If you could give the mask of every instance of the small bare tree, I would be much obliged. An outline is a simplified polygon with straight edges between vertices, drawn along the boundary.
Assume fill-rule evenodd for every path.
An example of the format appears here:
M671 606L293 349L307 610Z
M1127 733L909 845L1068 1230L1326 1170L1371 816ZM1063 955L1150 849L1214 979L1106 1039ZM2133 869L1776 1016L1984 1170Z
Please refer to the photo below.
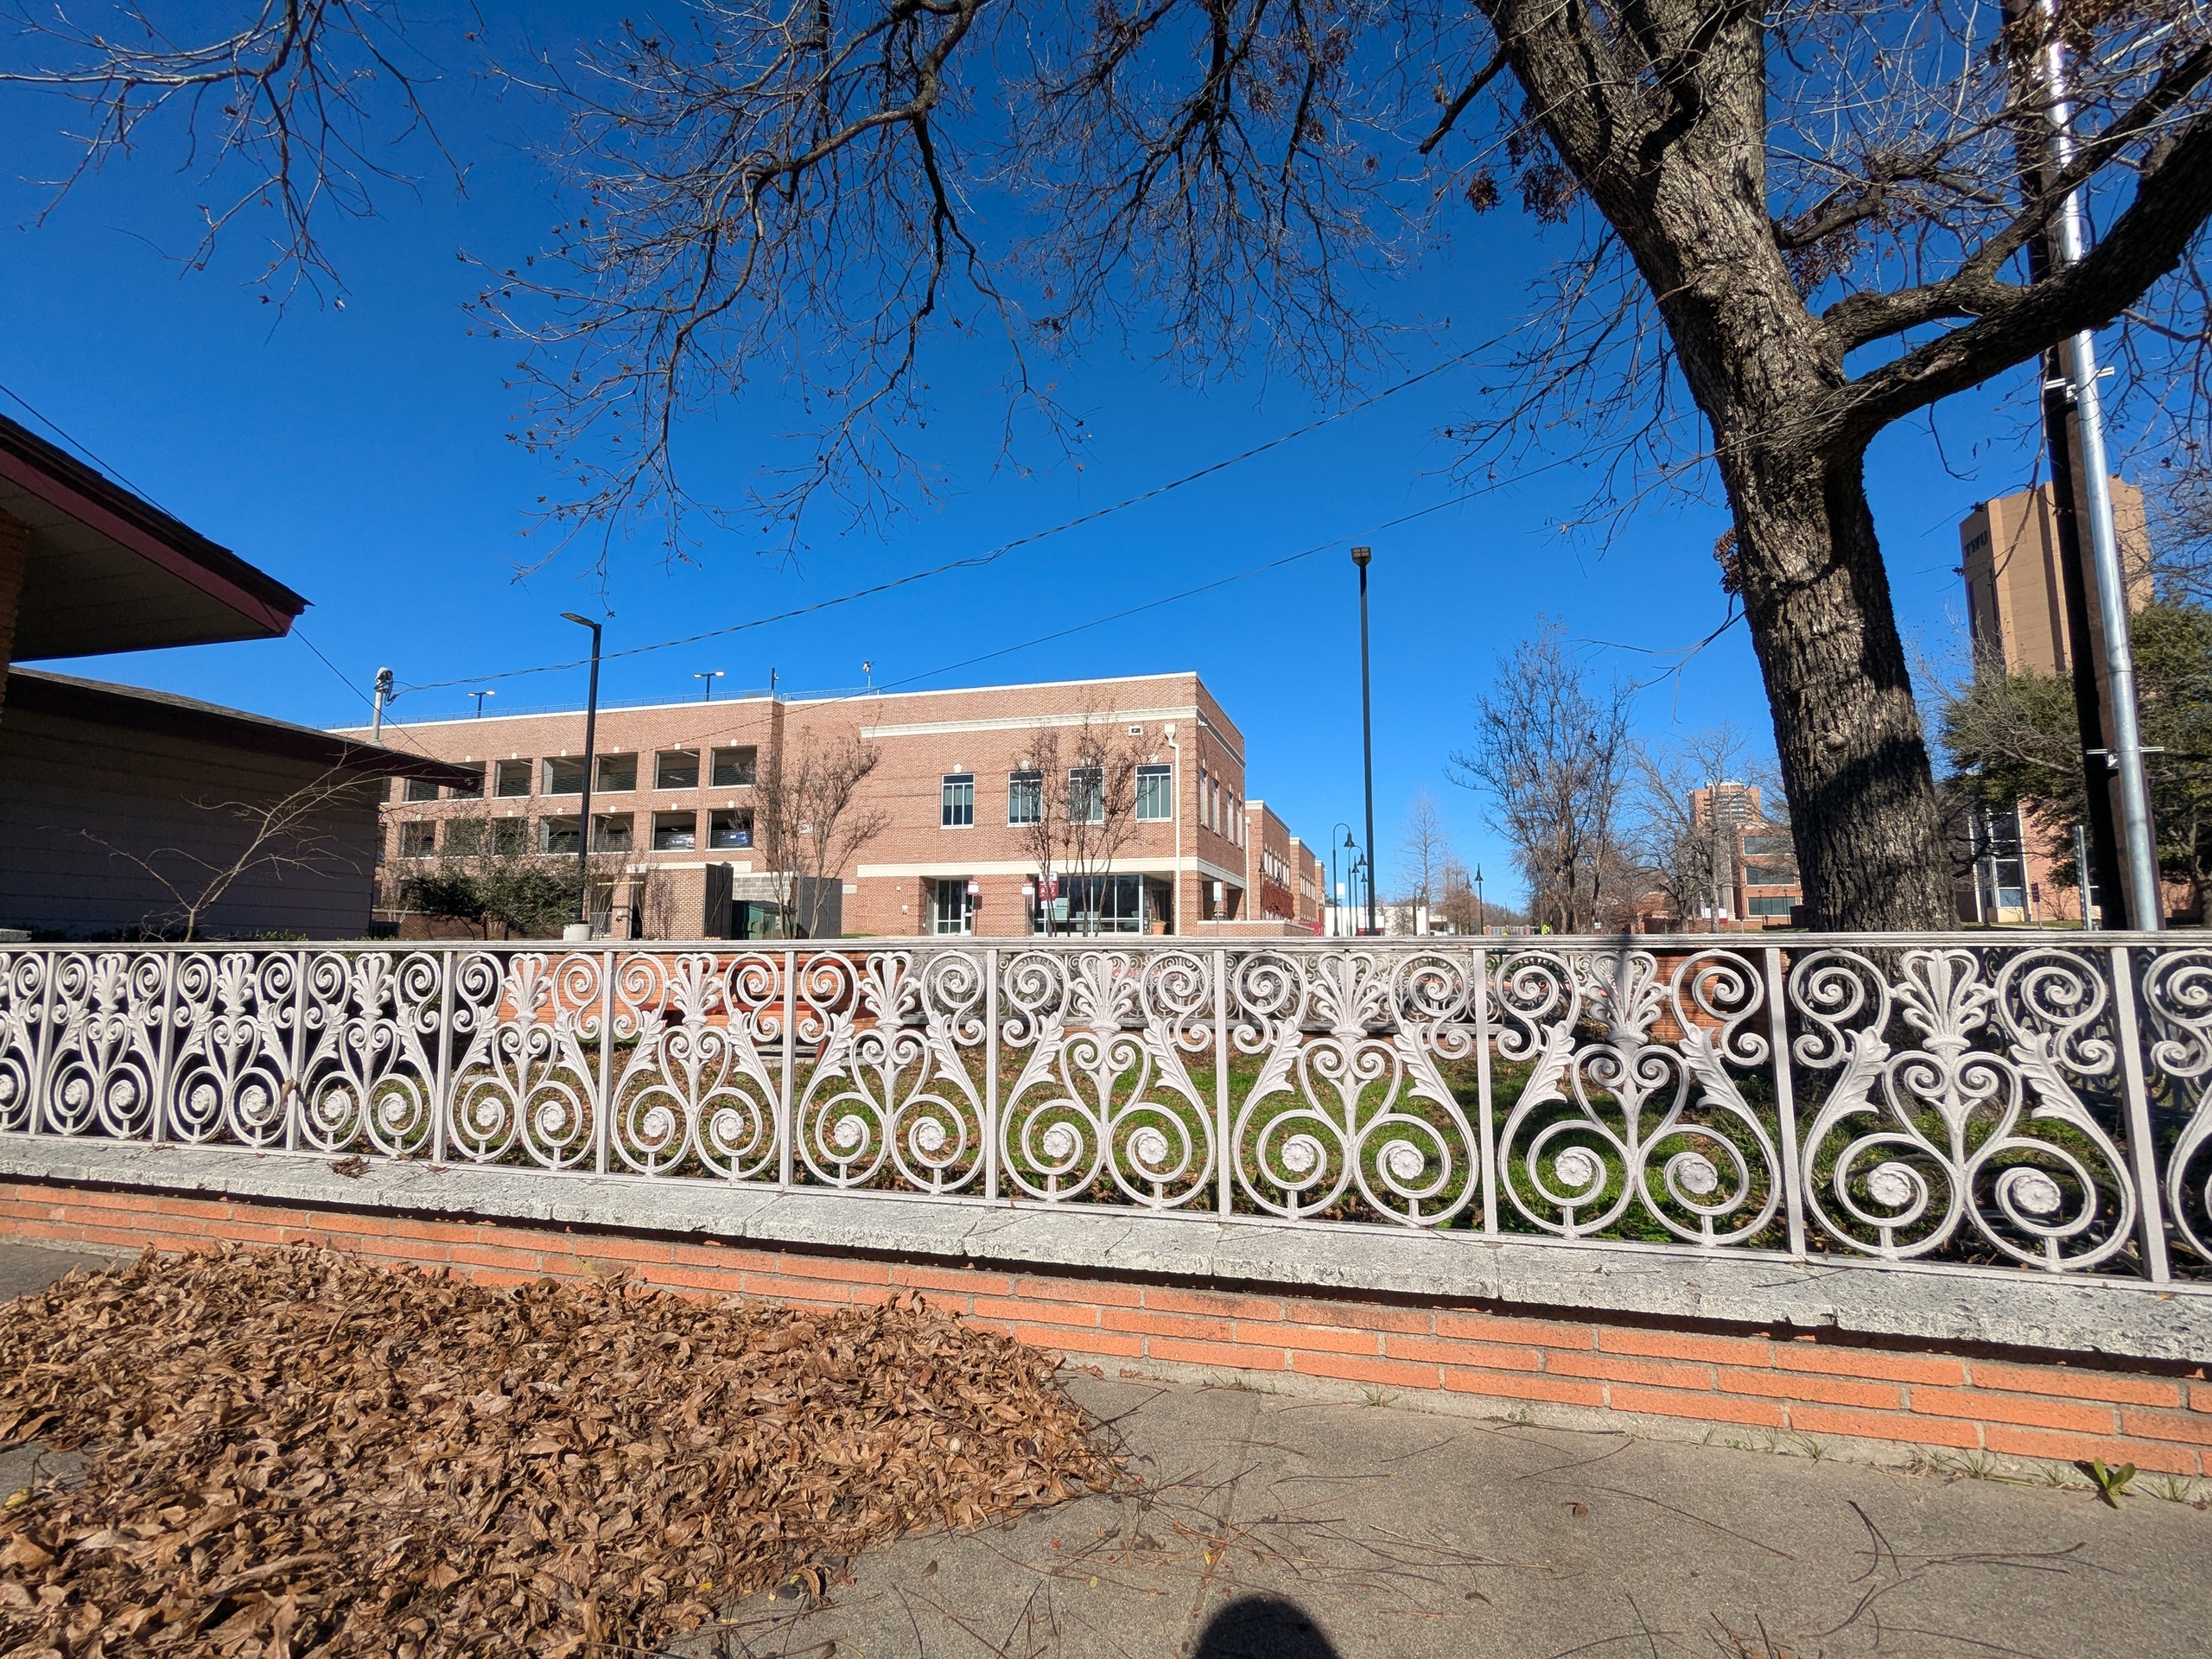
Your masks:
M1398 842L1401 902L1427 907L1433 913L1439 911L1446 892L1447 876L1456 865L1448 830L1439 802L1426 788L1417 791L1409 805Z
M853 734L826 741L809 738L775 747L754 791L755 831L771 862L779 906L788 937L813 938L824 916L827 882L842 879L849 864L889 826L888 811L859 798L861 786L880 765L880 751Z
M1649 887L1665 894L1675 917L1685 920L1707 910L1717 925L1723 890L1732 880L1733 867L1732 825L1723 812L1698 807L1697 794L1733 777L1745 748L1745 739L1730 723L1726 722L1666 745L1632 745L1625 843L1639 862Z
M167 895L169 903L143 918L148 932L195 943L211 912L243 883L283 881L288 875L327 879L359 872L362 864L332 827L334 815L372 802L380 780L338 766L274 801L196 799L192 804L201 812L238 826L237 840L212 852L171 845L140 851L119 845L86 829L77 833L142 873ZM214 830L209 841L231 840Z
M1051 884L1058 878L1070 892L1071 922L1079 918L1083 931L1095 931L1103 914L1115 865L1135 825L1137 769L1143 759L1137 740L1114 730L1111 715L1091 715L1078 728L1045 727L1035 731L1018 758L1015 787L1021 791L1021 838L1039 880L1038 902L1051 932ZM1090 901L1079 912L1071 902L1078 892Z
M1558 620L1545 619L1539 631L1502 660L1491 688L1478 698L1478 745L1452 756L1458 782L1488 794L1491 824L1508 838L1529 888L1530 915L1571 934L1603 925L1627 898L1628 863L1618 838L1629 754L1629 689L1593 690L1586 670L1573 658Z

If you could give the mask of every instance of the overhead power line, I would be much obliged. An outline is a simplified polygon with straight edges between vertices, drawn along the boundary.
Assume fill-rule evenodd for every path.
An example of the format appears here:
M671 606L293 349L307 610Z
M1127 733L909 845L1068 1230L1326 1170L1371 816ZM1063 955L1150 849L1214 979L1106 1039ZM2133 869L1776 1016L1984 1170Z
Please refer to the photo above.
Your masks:
M1192 485L1374 406L1474 357L1488 348L1486 344L1461 352L1351 404L1255 446L1119 500L1007 542L994 548L798 607L715 629L602 654L605 662L689 645L804 617L961 570L988 567L1014 552ZM442 682L401 683L404 692L442 690L573 670L588 664L587 658L513 670L471 675Z

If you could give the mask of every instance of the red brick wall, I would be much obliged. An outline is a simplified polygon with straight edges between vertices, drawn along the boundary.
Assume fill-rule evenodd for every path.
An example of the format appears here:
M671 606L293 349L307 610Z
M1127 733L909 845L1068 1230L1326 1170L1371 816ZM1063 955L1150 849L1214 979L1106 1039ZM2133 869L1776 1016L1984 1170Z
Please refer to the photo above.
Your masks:
M2182 1476L2212 1475L2212 1385L2206 1367L2095 1361L1782 1330L1669 1325L1387 1299L1338 1300L1263 1290L1231 1291L1134 1279L1059 1275L479 1222L454 1222L32 1183L0 1183L0 1234L27 1242L192 1250L230 1241L261 1245L308 1240L409 1264L452 1266L485 1281L582 1275L615 1267L657 1287L830 1306L881 1300L901 1290L920 1290L932 1306L1078 1359L1141 1370L1152 1363L1617 1411L1809 1436L1853 1436L1930 1448L2068 1461L2094 1456Z

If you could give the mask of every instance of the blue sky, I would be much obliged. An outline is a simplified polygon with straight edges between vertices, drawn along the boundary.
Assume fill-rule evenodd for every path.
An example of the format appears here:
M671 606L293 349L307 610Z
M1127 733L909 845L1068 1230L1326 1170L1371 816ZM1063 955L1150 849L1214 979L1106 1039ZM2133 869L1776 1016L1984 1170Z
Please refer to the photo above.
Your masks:
M573 554L518 580L549 548L525 532L548 473L507 441L512 350L467 331L468 254L505 264L536 247L557 216L519 143L528 112L455 87L448 137L475 162L466 199L439 185L384 193L378 219L333 227L349 286L344 308L258 303L245 237L196 275L166 256L190 246L194 185L156 153L107 171L37 227L38 177L61 163L56 109L18 92L0 99L13 166L0 231L0 384L159 504L310 597L297 639L55 664L315 724L359 721L374 669L388 663L404 684L458 681L573 657L582 635L558 613L599 608L597 583ZM1389 531L1373 527L1458 493L1440 429L1481 404L1476 374L1457 370L1210 479L997 562L810 617L608 664L602 696L632 702L695 696L695 671L721 669L723 690L766 685L772 667L794 695L887 681L932 687L1196 668L1247 732L1252 786L1313 842L1361 810L1355 574L1343 550L946 676L933 671L1343 537L1373 540L1376 825L1386 858L1410 797L1429 788L1501 898L1510 862L1471 794L1446 781L1446 753L1469 741L1471 697L1542 613L1580 639L1665 652L1702 638L1726 613L1709 550L1727 521L1717 507L1655 499L1601 548L1556 528L1581 503L1574 461ZM712 537L696 565L669 565L650 541L617 549L607 595L609 651L729 626L995 546L1272 439L1333 408L1282 376L1192 387L1147 357L1141 339L1061 365L1058 396L1088 422L1080 467L1039 446L1026 472L996 463L995 364L944 363L927 440L944 480L940 499L879 533L841 535L826 518L797 564L760 555L745 536ZM1892 429L1876 447L1870 479L1904 627L1940 648L1959 610L1955 524L1974 499L2020 486L2031 471L1991 389L1940 410L1941 454L1924 425ZM1526 222L1503 211L1374 294L1384 316L1417 328L1370 390L1498 333L1547 253ZM1728 719L1770 743L1756 664L1740 626L1639 699L1640 726L1651 738ZM769 391L683 429L681 448L694 480L734 495L799 418ZM495 680L494 712L582 702L583 674ZM472 707L459 688L403 696L395 721L454 717ZM1649 677L1653 657L1590 645L1599 672Z

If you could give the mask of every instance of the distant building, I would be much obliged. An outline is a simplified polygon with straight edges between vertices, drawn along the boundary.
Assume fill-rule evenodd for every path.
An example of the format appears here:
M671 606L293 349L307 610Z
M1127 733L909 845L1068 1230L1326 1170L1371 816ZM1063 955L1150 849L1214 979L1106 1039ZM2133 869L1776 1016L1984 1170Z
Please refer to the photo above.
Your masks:
M1635 931L1650 932L1761 930L1792 925L1804 898L1789 828L1766 818L1758 786L1734 780L1719 780L1690 792L1691 829L1713 834L1717 841L1718 893L1687 906L1688 914L1677 913L1676 902L1663 891L1645 892L1633 905Z
M1244 737L1194 672L1119 678L810 699L754 696L600 710L592 794L592 851L620 859L606 923L617 938L728 938L728 894L757 894L782 857L756 820L756 798L784 754L857 737L881 757L855 797L856 809L881 810L887 826L842 872L842 931L866 935L1022 935L1039 931L1283 936L1319 931L1318 862L1264 803L1247 798ZM386 917L417 931L433 925L396 906L408 873L489 828L543 854L575 854L583 774L582 709L414 723L409 741L472 775L463 790L403 783L384 806ZM1031 768L1038 743L1055 732L1070 750L1086 728L1135 760L1135 800L1123 842L1092 868L1060 869L1042 883L1032 828L1050 792L1055 813L1085 792L1073 769L1050 779Z
M2049 485L1979 503L1959 527L1970 633L1976 652L2015 671L2028 670L2062 676L2071 672L2072 643L2066 616L2056 514ZM2148 534L2142 493L2115 476L2111 482L2115 526L2133 607L2139 609L2152 598ZM2094 580L2086 584L2090 626L2102 626Z
M2067 618L2055 505L2048 484L1976 505L1959 528L1970 635L1978 659L2003 664L2006 671L2071 676L2074 645ZM1970 866L1955 897L1961 919L2001 925L2082 919L2079 889L2053 879L2071 858L2053 858L2043 842L2069 828L2047 825L2037 835L2018 805L2005 812L1970 814L1961 826ZM2141 491L2115 476L2111 481L2115 529L2132 609L2139 609L2153 597L2147 524ZM2084 582L2090 626L2101 630L2102 613L2094 577ZM2107 689L2098 655L2100 703L2109 709Z

